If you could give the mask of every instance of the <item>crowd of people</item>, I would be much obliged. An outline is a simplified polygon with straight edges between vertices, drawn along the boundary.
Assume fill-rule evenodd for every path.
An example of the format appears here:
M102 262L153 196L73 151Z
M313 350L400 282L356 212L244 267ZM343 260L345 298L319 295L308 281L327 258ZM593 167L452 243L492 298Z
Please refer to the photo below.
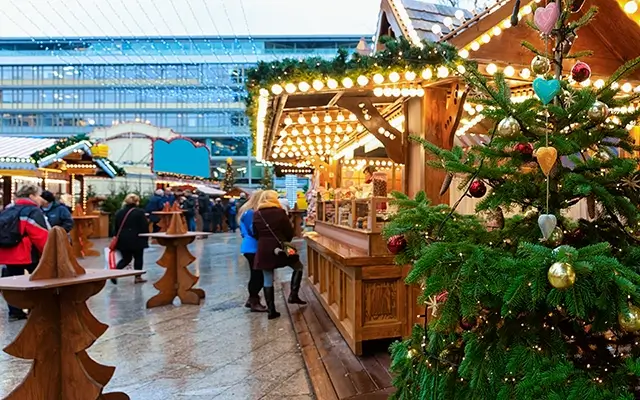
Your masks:
M287 206L274 190L257 191L248 200L245 194L236 201L231 200L224 208L220 199L211 199L203 193L194 195L189 191L158 190L145 209L140 208L140 196L131 193L125 197L122 208L115 214L115 249L121 256L115 268L123 269L133 261L134 269L139 270L143 268L145 249L149 247L148 239L139 235L149 231L149 221L156 230L158 222L152 212L163 208L165 203L174 204L177 200L184 211L190 230L195 231L195 217L198 212L202 217L204 229L210 232L222 231L224 216L229 231L235 232L239 226L242 238L240 251L248 262L250 273L248 285L249 296L245 306L253 312L267 312L269 319L279 318L280 314L276 309L274 295L274 270L288 266L292 268L291 289L288 303L307 304L298 296L304 269L296 249L290 243L294 236L294 230L287 213ZM42 255L49 231L54 226L58 226L70 232L73 227L73 220L70 208L56 200L54 195L36 185L24 185L15 194L15 201L0 212L0 265L4 265L2 276L17 276L34 271ZM24 311L9 305L9 319L14 320L26 319L27 315ZM261 303L260 290L265 294L266 306ZM135 283L146 282L140 277L135 277Z
M172 206L177 202L184 212L189 231L197 231L196 219L198 215L202 218L202 231L215 233L226 232L236 232L237 228L237 215L238 211L247 200L245 193L241 193L239 199L230 199L224 204L222 198L210 196L203 192L194 193L190 190L185 190L166 188L164 189L158 189L150 199L146 207L146 211L150 220L153 224L154 232L159 231L158 223L160 219L157 215L153 215L153 212L162 210L165 204Z

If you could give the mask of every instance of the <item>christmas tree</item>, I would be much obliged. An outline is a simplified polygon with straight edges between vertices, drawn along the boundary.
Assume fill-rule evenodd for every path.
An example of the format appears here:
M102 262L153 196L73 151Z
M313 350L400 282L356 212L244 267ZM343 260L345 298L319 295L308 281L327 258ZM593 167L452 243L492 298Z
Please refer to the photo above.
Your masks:
M261 181L261 189L266 190L272 190L273 188L273 182L272 171L270 167L265 165L264 169L264 173L263 177Z
M233 159L229 158L227 160L227 164L224 178L223 183L223 190L227 192L231 190L234 186L235 182L235 171L233 167L232 166L232 160Z
M448 171L443 191L451 184L450 176L461 176L463 193L480 199L474 215L458 215L455 204L432 206L423 192L413 199L395 193L398 211L386 230L390 249L398 250L397 263L414 265L406 281L422 286L428 322L414 328L412 337L391 346L396 399L595 399L640 399L640 231L639 227L640 180L637 159L616 155L618 149L632 156L638 149L628 131L640 118L640 110L630 106L640 94L620 91L618 82L640 65L640 57L623 65L603 85L584 87L573 84L590 78L589 66L578 60L570 71L563 71L563 59L586 56L569 51L577 31L591 21L598 10L592 9L576 20L570 9L572 2L554 2L538 9L530 26L540 32L549 49L540 50L528 43L522 44L533 53L532 70L539 75L532 84L537 97L513 103L505 76L496 73L489 81L470 63L464 64L464 76L473 92L467 100L483 106L483 115L493 123L488 144L467 149L444 150L426 142L421 143L434 158L430 165ZM589 216L575 221L563 216L563 212L582 201L586 202ZM492 230L479 213L489 211L497 222ZM502 209L513 215L505 218Z

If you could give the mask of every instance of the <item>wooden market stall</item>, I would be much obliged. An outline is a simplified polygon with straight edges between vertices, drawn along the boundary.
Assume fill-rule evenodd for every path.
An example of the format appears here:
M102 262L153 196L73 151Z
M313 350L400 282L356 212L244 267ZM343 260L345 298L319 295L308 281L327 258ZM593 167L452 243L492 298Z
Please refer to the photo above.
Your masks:
M2 205L11 204L13 194L20 184L29 182L38 184L44 189L49 190L59 197L69 197L69 206L73 208L75 216L85 215L88 208L85 176L98 176L110 178L124 175L124 170L108 159L108 147L93 142L83 135L58 140L42 138L32 138L0 136L0 175L2 179ZM89 213L96 219L91 224L94 237L100 232L105 238L108 234L108 217L97 210Z
M474 13L438 5L406 0L382 0L375 47L379 51L370 57L364 44L351 59L341 53L334 61L294 60L259 65L250 75L249 90L252 97L249 110L255 132L257 159L314 168L320 182L314 233L307 237L309 284L353 351L360 354L363 340L405 336L420 313L416 304L417 288L409 288L403 283L409 267L396 266L380 234L390 211L386 197L393 188L412 196L423 190L434 204L448 204L450 196L458 197L455 188L442 188L445 174L426 165L428 156L420 143L409 140L410 134L443 148L477 145L487 141L485 135L495 122L483 120L481 106L465 102L469 92L460 75L465 73L464 59L477 61L479 71L489 77L499 71L504 73L511 88L513 102L533 96L532 82L536 75L531 67L532 56L518 44L525 39L539 47L541 39L521 20L532 14L535 1L502 0ZM596 49L596 56L583 58L592 65L591 79L580 84L603 85L602 77L610 75L618 66L636 56L640 33L634 15L625 15L624 4L614 6L603 0L592 0L589 5L576 11L577 19L592 5L600 6L600 15L594 23L566 45L574 51ZM361 183L367 166L376 167L377 181L384 182L385 190L375 194ZM638 90L639 72L634 72L622 86L623 92ZM613 20L627 40L612 40ZM514 12L520 22L516 27L510 21Z

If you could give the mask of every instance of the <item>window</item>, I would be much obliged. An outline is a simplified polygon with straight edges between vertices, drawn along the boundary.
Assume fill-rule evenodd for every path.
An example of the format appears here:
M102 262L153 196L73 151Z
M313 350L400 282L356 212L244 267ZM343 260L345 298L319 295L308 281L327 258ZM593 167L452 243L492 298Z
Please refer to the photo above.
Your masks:
M211 156L247 156L248 152L248 142L247 138L212 138L211 147Z
M231 70L230 75L230 76L232 83L238 84L242 84L244 81L244 73L243 69L239 68L238 68Z
M233 113L232 115L231 113L230 121L232 126L246 126L247 124L247 119L245 114L241 113Z

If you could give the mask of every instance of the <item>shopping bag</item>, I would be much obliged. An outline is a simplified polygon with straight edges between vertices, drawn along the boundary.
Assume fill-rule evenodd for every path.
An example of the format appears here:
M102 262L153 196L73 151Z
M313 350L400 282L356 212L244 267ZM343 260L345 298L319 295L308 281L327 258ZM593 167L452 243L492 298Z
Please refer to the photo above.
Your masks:
M121 253L120 252L116 250L112 250L108 247L107 246L104 250L105 262L105 269L111 269L115 270L118 262L122 259Z

